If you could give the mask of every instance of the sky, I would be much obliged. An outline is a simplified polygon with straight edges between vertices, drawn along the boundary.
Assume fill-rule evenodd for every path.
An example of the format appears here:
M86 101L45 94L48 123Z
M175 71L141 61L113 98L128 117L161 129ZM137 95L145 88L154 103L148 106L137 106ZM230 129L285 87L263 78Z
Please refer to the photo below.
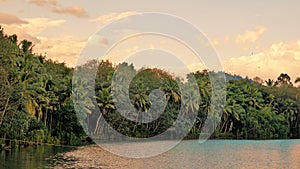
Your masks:
M257 76L265 80L269 78L276 79L280 73L288 73L293 79L300 76L300 24L299 20L300 12L299 8L300 2L295 0L285 1L278 0L250 1L240 1L236 0L218 1L214 0L208 1L189 0L185 1L179 0L156 0L146 1L134 0L118 1L104 0L98 1L84 0L0 0L0 24L7 34L17 34L20 39L27 39L35 43L34 52L42 54L53 60L64 62L70 67L75 66L84 47L95 37L95 33L114 21L145 12L158 12L168 14L182 18L196 27L206 36L218 55L223 68L227 72L252 78ZM176 42L169 42L168 45L163 45L163 37L156 41L154 36L151 41L145 36L143 40L137 41L127 41L127 45L116 48L113 52L121 54L138 56L137 52L144 44L148 49L159 48L172 48L179 53L185 51L183 47L176 47ZM191 62L185 63L190 70L202 69L201 64L185 56L180 56ZM101 38L101 44L108 45L107 39ZM147 55L160 53L167 56L165 52L151 52ZM134 33L127 30L121 30L127 34Z

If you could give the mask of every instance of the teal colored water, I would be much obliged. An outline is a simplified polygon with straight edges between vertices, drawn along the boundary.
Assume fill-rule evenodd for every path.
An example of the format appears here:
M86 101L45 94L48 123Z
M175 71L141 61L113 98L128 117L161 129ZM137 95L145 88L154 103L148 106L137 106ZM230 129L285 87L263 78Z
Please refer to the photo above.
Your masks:
M26 169L49 168L54 160L49 157L54 157L56 154L70 150L69 148L60 147L52 146L38 146L36 147L31 147L19 149L15 149L7 151L0 151L0 168L3 169L20 169L24 168Z
M263 140L259 141L255 140L210 140L206 142L201 144L197 141L184 141L174 149L170 151L171 156L170 157L171 160L176 163L176 167L193 168L291 168L300 169L300 140Z

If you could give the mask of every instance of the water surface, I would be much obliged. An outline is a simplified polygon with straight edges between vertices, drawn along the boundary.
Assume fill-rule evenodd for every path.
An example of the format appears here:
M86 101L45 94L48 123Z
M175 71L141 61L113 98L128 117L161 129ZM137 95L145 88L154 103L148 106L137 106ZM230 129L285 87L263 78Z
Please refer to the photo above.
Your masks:
M141 168L145 169L150 168L186 168L184 169L193 168L248 168L291 168L300 169L300 140L266 140L262 141L246 140L210 140L201 144L196 140L187 140L181 142L178 146L167 152L154 157L142 159L130 159L109 155L110 153L105 151L101 151L95 147L82 149L74 152L88 159L92 162L106 166L115 166L115 168L120 168L116 166L122 166L121 168ZM40 146L38 147L32 147L24 149L7 151L0 151L0 157L1 163L0 168L47 168L53 161L49 160L50 157L60 152L68 151L69 149L60 147L44 146ZM160 144L160 142L146 143L144 144ZM122 144L116 146L122 147ZM86 161L88 166L89 161Z
M26 168L30 169L43 168L49 168L53 162L53 158L50 157L54 157L57 153L65 152L71 150L70 148L54 146L34 146L26 148L14 149L7 151L0 151L0 168L7 169L19 169Z
M253 140L210 140L200 145L197 141L185 141L174 149L170 151L171 155L169 159L176 163L177 167L190 166L187 168L296 168L300 168L300 140L265 140L261 141Z

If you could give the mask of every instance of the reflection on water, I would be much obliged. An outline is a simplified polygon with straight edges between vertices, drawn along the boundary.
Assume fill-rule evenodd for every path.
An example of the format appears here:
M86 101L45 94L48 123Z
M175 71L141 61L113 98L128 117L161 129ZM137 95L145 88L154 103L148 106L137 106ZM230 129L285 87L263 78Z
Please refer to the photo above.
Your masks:
M0 159L1 163L0 164L0 168L7 169L14 169L27 168L31 169L40 168L46 168L51 165L49 164L52 162L49 158L52 156L56 155L58 153L70 150L69 148L58 147L52 146L39 146L35 147L31 147L20 149L15 149L8 151L0 151Z
M238 140L210 140L200 145L196 139L191 141L183 141L173 149L167 152L154 157L142 159L131 159L119 157L114 157L107 152L106 153L97 146L80 150L82 151L76 151L79 155L89 159L86 166L93 162L93 163L97 162L103 166L112 166L112 168L141 168L145 169L149 168L164 168L168 169L173 168L182 168L187 169L191 168L195 169L202 168L271 168L291 168L300 169L300 140L272 140L260 141ZM0 168L47 168L51 162L48 158L60 152L67 151L65 148L48 146L40 146L38 147L32 147L24 149L7 151L0 151ZM148 145L153 143L144 143ZM120 145L115 145L122 147L121 143Z
M196 141L186 141L181 144L170 152L170 158L176 165L174 168L180 167L178 168L189 166L188 168L296 168L300 168L300 140L269 140L265 141L225 140L211 140L199 145Z

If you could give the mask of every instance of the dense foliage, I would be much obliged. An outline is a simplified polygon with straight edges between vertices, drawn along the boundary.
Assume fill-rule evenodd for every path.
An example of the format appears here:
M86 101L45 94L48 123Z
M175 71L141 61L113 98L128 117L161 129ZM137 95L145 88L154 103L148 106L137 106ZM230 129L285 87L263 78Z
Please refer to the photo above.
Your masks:
M163 132L173 124L176 119L181 106L181 98L187 96L182 96L177 83L184 83L178 78L174 77L167 72L159 69L144 68L140 70L135 70L133 66L125 63L114 66L107 61L100 61L96 78L95 91L97 99L97 105L102 113L97 112L93 104L87 104L89 108L86 114L90 122L94 120L94 125L88 125L87 131L91 134L101 134L104 129L96 123L101 119L105 119L114 129L128 136L141 137L150 137ZM300 105L297 92L299 96L299 89L294 87L290 77L283 72L276 81L268 79L265 83L267 85L262 85L262 80L257 81L248 79L243 79L239 76L226 74L227 84L226 99L226 103L222 110L223 116L219 117L217 112L214 117L221 120L212 138L233 138L256 139L281 138L299 138L299 115ZM139 123L133 122L122 117L114 105L114 98L111 91L111 82L115 72L120 66L124 66L133 71L136 76L131 82L129 88L129 96L132 104L137 110L147 112L151 105L151 101L148 96L153 89L159 89L165 92L165 96L168 102L164 112L157 120L149 123ZM191 104L184 108L187 113L193 109L198 109L198 115L196 121L187 138L197 138L200 134L208 113L212 112L210 106L212 90L209 77L218 73L210 72L205 70L192 73L186 77L193 76L196 80L200 95L200 103L196 105ZM97 61L92 61L81 67L91 67L91 65L97 65ZM87 103L93 103L90 97L85 97ZM195 94L192 94L187 97L192 100ZM271 85L269 81L274 81ZM181 131L174 131L175 133Z
M43 142L59 144L65 143L68 144L79 144L84 136L83 130L77 120L73 107L73 103L71 97L71 79L73 70L67 67L63 63L59 63L47 60L43 56L32 53L33 44L26 40L19 42L16 35L7 36L3 33L3 29L0 28L0 60L1 62L0 73L0 138L13 139L35 142ZM4 140L0 140L3 144Z
M66 67L64 63L54 62L32 52L33 44L25 39L19 42L16 35L7 36L3 32L0 28L0 59L1 63L0 72L0 138L60 144L80 144L86 137L85 131L91 134L101 134L105 129L99 125L104 118L116 130L124 135L138 137L150 137L161 133L171 126L176 119L181 106L182 98L199 99L200 104L189 104L183 108L186 113L198 108L197 118L187 138L198 138L207 116L210 111L211 87L209 76L216 73L205 70L192 73L186 76L188 80L192 75L196 80L199 88L200 98L194 98L195 94L191 92L187 96L183 96L180 92L178 84L183 82L169 73L159 69L144 68L140 70L135 70L134 66L123 63L119 65L114 65L108 61L92 61L76 69L99 66L96 76L95 91L97 104L93 102L92 98L86 97L82 98L86 103L80 107L81 113L76 116L73 103L73 97L83 97L72 95L72 77L74 69ZM223 115L218 117L221 121L212 137L227 138L265 139L270 138L299 138L299 113L300 107L299 96L299 88L293 86L291 79L288 74L282 73L277 80L268 79L264 82L258 77L251 80L227 74L227 89L226 104L222 109ZM121 66L136 74L129 87L129 96L131 103L137 110L147 112L152 104L149 95L153 89L159 89L165 92L165 97L168 102L163 113L160 117L149 123L137 123L122 117L115 106L111 90L111 83L115 70ZM77 84L82 84L84 91L84 79L77 78ZM300 82L299 77L294 83ZM174 130L174 134L181 130ZM85 125L87 122L93 125Z

